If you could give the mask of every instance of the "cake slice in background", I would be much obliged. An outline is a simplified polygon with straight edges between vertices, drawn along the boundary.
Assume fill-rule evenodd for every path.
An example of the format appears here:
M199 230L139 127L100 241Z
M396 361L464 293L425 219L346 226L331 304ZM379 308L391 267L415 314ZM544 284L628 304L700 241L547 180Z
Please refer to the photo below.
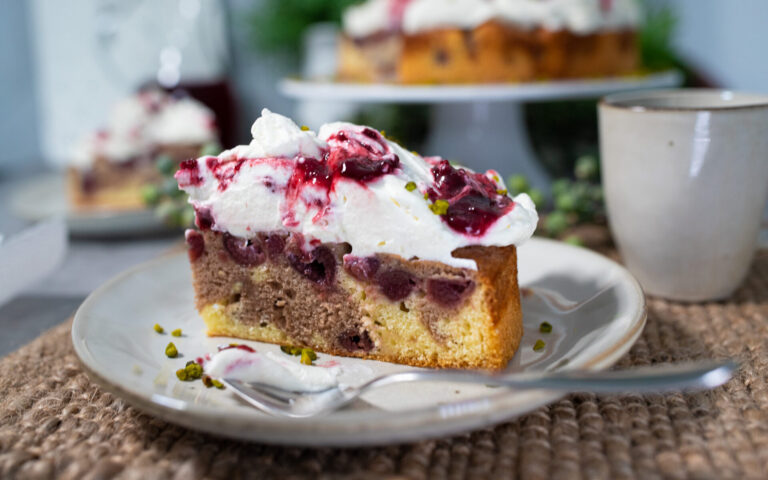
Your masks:
M339 47L339 78L345 81L419 83L455 83L522 82L545 79L597 77L632 74L640 67L637 31L643 18L638 0L368 0L346 9L343 19L344 34Z
M129 210L145 208L142 191L145 186L157 184L162 181L161 169L175 170L181 161L198 156L204 144L218 141L218 136L215 119L212 111L192 98L173 96L154 89L140 92L117 103L113 108L107 127L88 136L75 149L68 172L68 191L70 202L76 210Z
M419 366L500 369L513 357L522 335L522 316L518 289L515 246L532 236L538 218L532 202L526 195L510 198L497 172L475 173L436 157L424 158L389 141L373 128L337 122L323 126L317 135L294 124L290 119L265 110L252 128L253 142L221 153L184 162L175 177L195 208L197 229L186 232L197 307L211 335L223 335L294 346L309 347L324 353L369 358Z

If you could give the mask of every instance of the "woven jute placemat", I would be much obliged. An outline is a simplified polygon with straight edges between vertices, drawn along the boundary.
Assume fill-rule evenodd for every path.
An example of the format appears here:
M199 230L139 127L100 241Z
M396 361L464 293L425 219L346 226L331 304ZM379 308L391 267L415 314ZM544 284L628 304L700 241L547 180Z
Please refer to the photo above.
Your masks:
M743 367L730 383L713 391L690 394L599 396L584 393L572 395L510 423L454 437L392 447L338 450L277 447L226 440L178 427L143 414L93 385L80 367L69 338L70 321L54 328L28 345L0 360L0 478L120 478L144 480L178 478L412 478L416 479L585 478L768 478L768 251L758 254L748 279L730 301L689 305L649 298L647 326L641 338L619 365L625 367L698 359L734 357L743 361Z

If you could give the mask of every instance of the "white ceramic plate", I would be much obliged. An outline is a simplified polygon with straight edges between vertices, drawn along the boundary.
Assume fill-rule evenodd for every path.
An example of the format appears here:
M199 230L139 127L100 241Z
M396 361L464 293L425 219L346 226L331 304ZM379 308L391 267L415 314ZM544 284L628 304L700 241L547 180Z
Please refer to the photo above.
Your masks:
M64 217L70 234L81 236L93 236L104 237L155 233L169 230L167 226L157 217L151 209L115 211L78 212L69 205L66 193L64 176L59 174L46 174L30 180L22 184L11 193L10 202L11 209L14 214L26 220L37 221L56 216Z
M528 101L585 98L593 98L611 93L635 89L649 89L676 86L680 84L682 77L678 71L667 71L648 75L607 78L561 80L524 83L477 84L463 85L412 85L345 83L328 80L284 79L279 86L282 93L291 98L308 100L339 101L382 103L394 102L405 103L479 102L496 101Z
M227 390L205 389L201 382L178 382L174 372L192 358L217 350L216 346L234 340L206 337L203 323L195 311L187 255L176 254L141 265L113 279L90 295L76 313L72 333L74 348L93 381L142 410L177 424L226 436L280 444L351 446L402 442L478 428L510 419L557 399L561 395L547 391L514 391L502 388L453 384L408 384L386 387L369 393L351 408L317 418L287 419L272 417L245 405ZM520 283L535 293L523 295L525 332L520 348L508 368L509 372L559 368L605 369L617 361L639 337L645 322L644 295L635 279L621 266L593 252L553 241L534 238L519 249ZM406 366L319 354L319 361L335 359L343 366L342 383L360 383L380 374L412 368ZM154 333L153 324L159 323L168 331L181 327L184 333L180 338ZM174 341L182 357L169 360L163 353L168 341ZM280 352L275 345L246 342L260 351ZM553 325L552 334L540 334L538 327L544 319ZM547 342L544 351L534 352L531 346L540 338Z

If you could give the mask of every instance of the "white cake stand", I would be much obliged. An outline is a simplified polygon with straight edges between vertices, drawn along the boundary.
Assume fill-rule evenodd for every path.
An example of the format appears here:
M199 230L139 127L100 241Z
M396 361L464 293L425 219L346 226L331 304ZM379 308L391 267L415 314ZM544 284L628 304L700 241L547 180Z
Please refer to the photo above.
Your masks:
M676 70L649 75L614 78L553 81L521 84L439 85L354 84L328 81L285 79L278 85L282 93L291 98L311 102L317 106L330 105L335 102L352 103L420 103L432 105L432 121L429 136L421 153L425 155L440 155L478 170L494 169L503 174L520 173L526 176L534 186L546 189L549 183L546 173L533 154L523 116L522 104L526 102L535 101L596 98L607 94L634 89L649 89L678 86L683 78Z

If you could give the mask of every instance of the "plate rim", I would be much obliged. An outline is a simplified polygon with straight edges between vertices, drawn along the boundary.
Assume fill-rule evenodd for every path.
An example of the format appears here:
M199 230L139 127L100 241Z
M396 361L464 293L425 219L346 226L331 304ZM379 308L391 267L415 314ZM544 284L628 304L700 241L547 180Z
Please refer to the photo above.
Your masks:
M310 79L291 77L283 78L278 84L278 89L283 95L294 99L347 101L369 103L387 103L391 102L414 103L455 103L485 101L528 101L548 99L571 99L600 97L605 94L643 88L675 87L682 81L682 73L675 68L663 71L642 73L630 75L594 78L557 79L541 81L514 83L443 84L439 85L413 84L341 82L331 79Z
M102 294L127 278L141 271L150 269L161 263L173 261L187 252L171 252L134 266L117 275L93 291L75 311L70 337L78 360L91 381L139 410L175 424L221 437L280 445L310 447L352 447L397 444L454 434L503 422L525 414L562 398L566 394L545 390L533 390L526 392L534 396L524 407L507 408L514 397L501 391L496 394L440 405L390 413L387 421L393 427L383 432L372 425L359 424L352 428L338 428L344 415L335 422L317 423L309 419L289 419L260 415L222 414L207 407L159 394L133 391L94 368L87 361L91 355L87 348L85 336L79 336L87 310ZM639 301L633 308L630 327L620 339L585 363L584 368L592 370L606 369L616 363L632 346L641 335L647 319L647 306L645 296L639 283L624 266L603 255L588 249L549 239L534 237L528 242L539 242L575 251L611 265L621 276ZM335 430L329 431L328 426L337 426Z

